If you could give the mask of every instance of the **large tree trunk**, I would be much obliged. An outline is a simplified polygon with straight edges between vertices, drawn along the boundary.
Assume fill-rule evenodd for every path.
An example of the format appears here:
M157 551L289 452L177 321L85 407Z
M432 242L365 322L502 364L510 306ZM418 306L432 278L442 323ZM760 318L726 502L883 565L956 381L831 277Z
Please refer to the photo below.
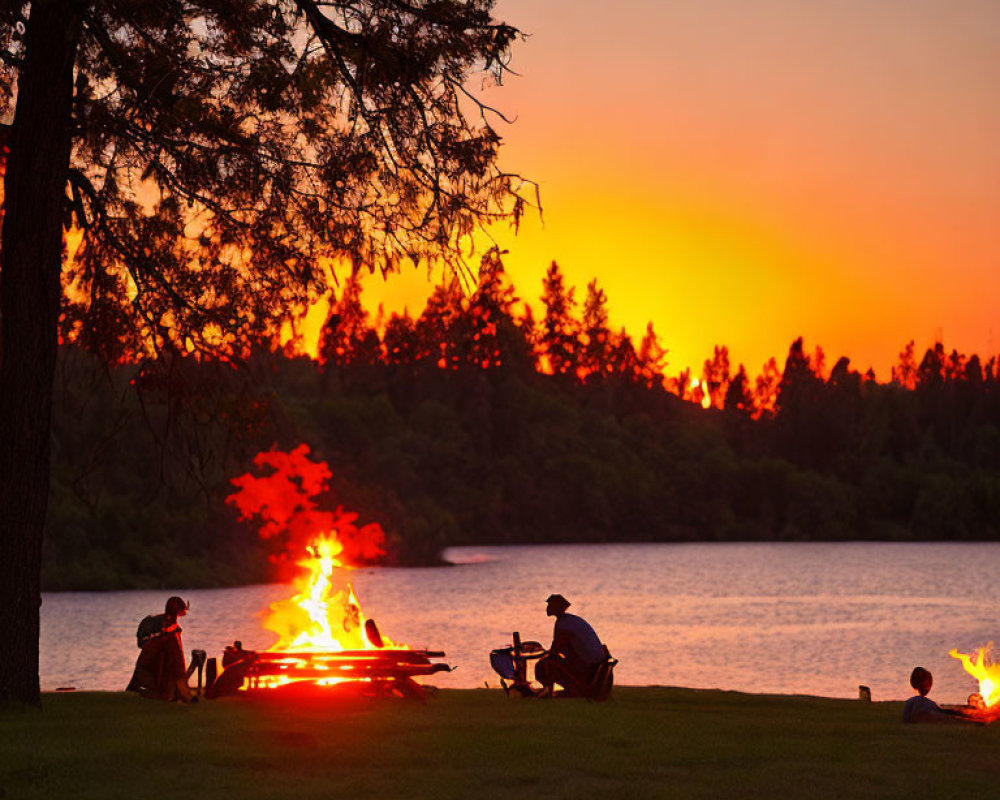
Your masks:
M21 71L4 186L5 194L0 281L0 476L0 706L40 705L39 664L40 577L42 542L48 494L52 391L57 350L64 197L70 155L73 66L80 33L79 3L72 0L32 0L27 27L25 65Z

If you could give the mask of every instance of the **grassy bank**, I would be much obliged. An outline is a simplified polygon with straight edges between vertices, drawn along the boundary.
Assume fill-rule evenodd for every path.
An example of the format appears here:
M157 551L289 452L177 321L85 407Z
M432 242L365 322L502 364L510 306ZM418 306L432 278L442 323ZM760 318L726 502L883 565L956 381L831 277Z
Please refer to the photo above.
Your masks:
M88 693L45 696L43 712L0 714L0 798L241 798L527 798L858 798L991 796L1000 782L1000 726L903 726L898 704L656 688L621 688L606 705L572 700L506 700L498 690L441 691L426 706L411 702L332 701L280 703L240 698L184 706L156 703L125 694Z

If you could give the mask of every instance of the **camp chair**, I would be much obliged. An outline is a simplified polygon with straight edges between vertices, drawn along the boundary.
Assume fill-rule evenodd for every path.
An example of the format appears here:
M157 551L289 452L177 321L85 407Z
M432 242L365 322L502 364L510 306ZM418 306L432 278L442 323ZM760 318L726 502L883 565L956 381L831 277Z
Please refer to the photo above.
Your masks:
M538 693L531 685L527 678L527 667L528 661L538 659L547 653L540 643L534 641L522 642L519 633L515 631L512 636L513 640L513 646L495 649L490 654L490 662L492 667L501 677L501 686L505 694L509 696L511 690L516 691L523 696L533 696Z

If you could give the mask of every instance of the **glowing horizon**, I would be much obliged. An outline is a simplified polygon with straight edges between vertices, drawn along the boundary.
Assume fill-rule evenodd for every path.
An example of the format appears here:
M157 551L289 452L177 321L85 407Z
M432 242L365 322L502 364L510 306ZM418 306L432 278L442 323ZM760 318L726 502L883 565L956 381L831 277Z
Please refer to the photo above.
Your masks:
M988 360L1000 347L994 320L1000 295L1000 151L1000 107L994 96L1000 73L1000 6L981 0L960 0L947 6L925 0L887 0L877 6L862 2L705 0L660 4L647 0L623 0L612 15L596 0L499 0L495 14L532 35L516 48L513 66L523 76L486 92L488 100L518 121L498 127L505 140L501 163L540 182L545 224L528 214L518 236L497 230L508 270L519 293L538 311L542 274L554 259L581 297L595 276L608 295L611 322L639 339L650 320L668 349L668 374L690 367L696 375L716 344L728 346L734 370L742 362L752 375L772 356L781 362L792 340L803 335L808 350L822 346L829 365L844 354L860 372L872 367L881 381L911 338L921 353L935 341ZM423 269L365 283L368 306L418 313L431 289Z

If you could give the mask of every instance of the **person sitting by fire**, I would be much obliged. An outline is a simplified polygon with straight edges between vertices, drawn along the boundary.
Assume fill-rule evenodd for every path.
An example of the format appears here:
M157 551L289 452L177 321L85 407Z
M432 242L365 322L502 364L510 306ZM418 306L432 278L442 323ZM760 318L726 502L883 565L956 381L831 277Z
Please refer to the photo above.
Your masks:
M910 678L910 685L918 693L904 702L902 718L904 723L949 723L969 721L960 714L949 709L942 709L938 704L931 700L927 696L933 684L933 676L927 669L918 666L913 669Z
M543 686L539 696L552 695L556 684L563 686L567 696L579 694L582 688L590 684L599 666L608 659L607 651L592 626L579 616L566 612L571 603L560 594L552 594L547 599L546 615L556 617L552 644L547 654L535 663L535 679Z
M182 630L178 623L178 618L185 615L189 609L189 604L179 597L173 596L167 600L164 614L147 616L140 622L137 632L137 644L141 651L137 659L132 678L126 690L136 692L147 698L173 701L178 700L187 703L195 701L187 680L198 665L194 660L190 669L185 670L184 653L181 637Z

